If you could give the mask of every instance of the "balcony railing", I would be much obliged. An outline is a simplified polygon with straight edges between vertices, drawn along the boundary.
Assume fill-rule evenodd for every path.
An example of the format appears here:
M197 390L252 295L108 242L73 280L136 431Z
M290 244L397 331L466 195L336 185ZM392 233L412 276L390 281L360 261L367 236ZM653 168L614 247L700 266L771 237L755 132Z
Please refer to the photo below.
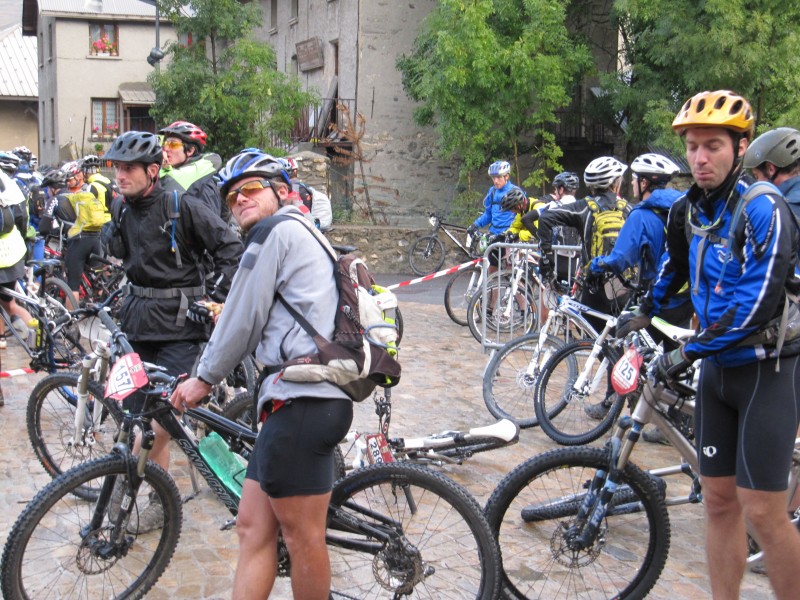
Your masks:
M319 106L305 106L290 134L290 142L294 144L304 142L311 142L322 145L333 144L344 141L343 133L349 125L355 123L355 99L329 98L324 98ZM277 138L273 142L278 142Z

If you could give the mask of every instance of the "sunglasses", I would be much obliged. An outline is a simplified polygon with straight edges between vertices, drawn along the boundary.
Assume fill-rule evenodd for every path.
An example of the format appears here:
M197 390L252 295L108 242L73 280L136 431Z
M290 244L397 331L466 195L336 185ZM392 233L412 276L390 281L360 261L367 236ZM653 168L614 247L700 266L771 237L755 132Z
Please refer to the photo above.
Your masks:
M253 197L260 191L268 187L272 189L276 196L278 195L270 180L264 179L259 179L248 182L239 187L229 191L226 196L226 201L229 207L233 205L237 201L239 194L242 194L249 198Z
M183 141L179 140L167 140L163 143L163 147L167 148L176 149L182 148L184 145Z

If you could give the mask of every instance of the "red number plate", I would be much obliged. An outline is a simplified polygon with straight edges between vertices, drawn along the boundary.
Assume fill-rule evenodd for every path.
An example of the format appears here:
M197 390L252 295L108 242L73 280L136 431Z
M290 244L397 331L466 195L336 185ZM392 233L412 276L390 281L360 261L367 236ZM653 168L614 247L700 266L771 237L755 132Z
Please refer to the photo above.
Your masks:
M640 368L642 364L642 357L635 347L631 346L613 368L612 375L612 385L614 389L618 394L623 395L629 394L636 390L638 386Z
M384 434L371 434L366 436L367 452L367 456L370 464L378 464L395 462L393 456Z

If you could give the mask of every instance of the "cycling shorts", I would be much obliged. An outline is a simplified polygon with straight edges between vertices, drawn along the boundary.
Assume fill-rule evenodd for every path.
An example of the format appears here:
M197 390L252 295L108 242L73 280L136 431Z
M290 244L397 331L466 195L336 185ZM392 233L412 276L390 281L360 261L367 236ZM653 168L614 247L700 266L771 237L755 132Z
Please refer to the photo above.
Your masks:
M184 374L190 374L200 351L200 343L191 341L161 342L151 342L131 341L130 343L133 349L140 357L143 362L153 363L166 369L167 373L174 377ZM143 409L145 397L142 393L137 391L123 400L123 408L133 413L140 413Z
M800 355L780 359L780 372L775 372L776 360L765 360L732 368L721 367L707 360L702 363L695 415L698 454L701 476L735 476L738 487L763 491L782 491L787 489L788 475L799 421L800 407L797 379L800 374Z
M288 401L266 419L258 436L255 447L248 464L246 478L258 481L263 491L272 498L279 498L309 495L318 495L330 492L334 481L334 449L345 438L353 420L353 405L350 399L296 398Z

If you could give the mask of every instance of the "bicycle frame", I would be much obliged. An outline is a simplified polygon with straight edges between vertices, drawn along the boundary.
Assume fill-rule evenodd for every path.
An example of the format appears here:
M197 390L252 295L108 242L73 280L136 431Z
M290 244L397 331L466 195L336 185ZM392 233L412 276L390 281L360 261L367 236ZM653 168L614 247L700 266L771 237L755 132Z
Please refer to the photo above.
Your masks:
M456 237L453 234L447 227L451 227L461 229L465 228L453 224L445 223L440 216L434 213L429 213L429 219L428 219L432 226L431 235L435 235L441 230L448 238L468 256L472 256L472 254L468 248Z

